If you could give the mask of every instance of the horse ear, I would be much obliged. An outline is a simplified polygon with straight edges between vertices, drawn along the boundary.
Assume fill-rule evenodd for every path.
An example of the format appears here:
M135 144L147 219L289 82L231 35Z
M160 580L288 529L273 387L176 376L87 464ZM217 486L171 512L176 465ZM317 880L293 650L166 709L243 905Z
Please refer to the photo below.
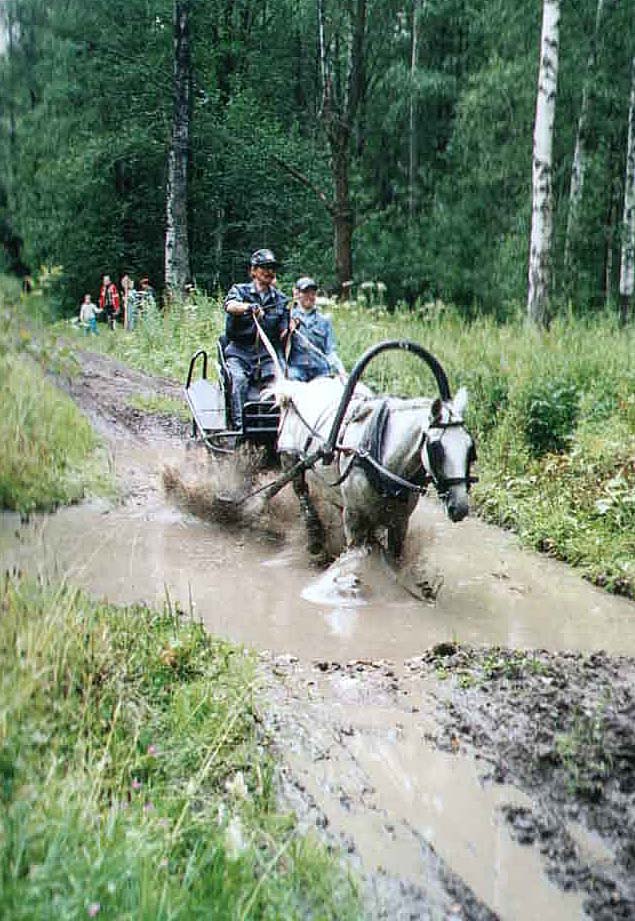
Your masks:
M435 398L432 404L430 412L431 412L431 418L436 421L440 418L443 404L441 398Z
M468 394L465 387L461 387L457 393L453 401L453 409L456 415L460 417L464 415L468 402Z

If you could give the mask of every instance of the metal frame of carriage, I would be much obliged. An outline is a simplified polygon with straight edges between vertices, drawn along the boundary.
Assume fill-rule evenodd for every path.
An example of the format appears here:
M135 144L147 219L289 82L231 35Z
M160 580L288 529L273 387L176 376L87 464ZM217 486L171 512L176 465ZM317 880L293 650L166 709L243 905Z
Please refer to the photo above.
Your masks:
M231 377L226 363L222 338L218 341L216 366L218 382L213 384L208 378L208 352L202 348L198 349L191 358L184 390L184 395L192 416L192 437L206 446L215 455L231 455L238 444L247 443L263 447L269 456L275 457L278 426L280 414L273 397L261 398L259 385L251 385L243 410L243 425L239 430L234 426L231 411ZM200 376L196 376L197 366L200 366Z

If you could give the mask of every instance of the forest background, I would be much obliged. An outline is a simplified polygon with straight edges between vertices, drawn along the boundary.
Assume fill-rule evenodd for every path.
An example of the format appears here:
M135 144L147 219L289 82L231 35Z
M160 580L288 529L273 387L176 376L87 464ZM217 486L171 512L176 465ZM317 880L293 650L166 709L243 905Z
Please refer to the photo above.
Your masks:
M343 283L383 282L389 305L440 300L454 304L465 318L484 313L505 320L525 301L532 202L532 134L536 103L542 8L538 0L360 0L339 4L324 0L125 0L91 1L3 0L4 54L0 59L0 226L5 270L34 275L42 265L63 267L57 281L60 301L73 308L84 291L95 291L100 274L147 273L160 289L163 281L169 159L175 148L174 115L179 53L188 131L179 141L188 167L185 203L191 279L210 292L244 276L247 253L261 245L271 246L283 261L283 281L308 271L334 290ZM585 315L617 304L635 21L632 0L579 0L561 3L558 86L552 180L554 217L553 302ZM574 151L582 146L584 183L574 208L570 203Z

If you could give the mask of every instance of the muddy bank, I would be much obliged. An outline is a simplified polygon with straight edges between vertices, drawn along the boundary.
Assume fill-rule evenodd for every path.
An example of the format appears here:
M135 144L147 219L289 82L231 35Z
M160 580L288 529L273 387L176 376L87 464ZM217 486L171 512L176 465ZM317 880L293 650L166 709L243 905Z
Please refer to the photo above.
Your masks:
M284 791L302 817L319 825L350 853L366 885L369 916L379 918L462 917L466 918L555 919L589 917L602 920L635 918L635 797L635 747L633 739L635 659L594 655L523 653L497 648L463 648L449 642L401 664L384 661L316 662L310 667L287 657L274 659L270 668L278 678L270 727L284 756Z
M181 397L180 385L135 372L106 357L85 352L78 355L82 370L66 387L108 443L121 494L117 502L87 504L23 524L9 516L0 521L0 553L3 563L59 574L112 601L169 602L202 619L211 631L260 651L263 677L262 716L266 738L279 761L280 790L303 824L341 846L364 882L368 918L504 918L520 921L635 917L634 878L633 659L619 656L620 650L635 654L635 606L594 589L561 564L520 550L512 537L473 519L452 527L433 501L420 502L409 538L406 569L396 574L377 556L344 559L328 571L317 570L310 559L293 499L281 494L268 524L231 527L190 514L195 507L163 489L165 468L197 468L204 490L212 474L205 452L185 450L188 426L171 416L146 413L128 405L133 394ZM423 602L405 590L415 582L435 588Z
M545 651L526 653L496 648L483 649L463 648L446 643L406 663L413 681L436 679L434 693L439 724L434 741L445 750L459 750L465 745L490 764L484 776L495 783L512 782L527 790L535 800L533 808L507 808L504 813L514 836L522 845L539 849L550 877L564 888L583 891L585 911L595 919L634 919L635 913L635 658L608 656L604 653L555 655Z

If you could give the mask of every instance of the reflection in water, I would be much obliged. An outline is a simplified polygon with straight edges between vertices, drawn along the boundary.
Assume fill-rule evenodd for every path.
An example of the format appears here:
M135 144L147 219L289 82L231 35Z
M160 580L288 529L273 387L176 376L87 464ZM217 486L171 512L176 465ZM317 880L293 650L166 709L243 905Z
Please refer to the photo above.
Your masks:
M437 858L443 859L490 909L508 921L573 921L583 916L581 893L563 892L545 878L538 848L515 844L500 811L504 803L530 807L532 801L513 786L481 782L479 765L471 756L440 751L424 739L426 730L435 731L424 713L410 714L367 696L355 697L356 685L344 676L320 680L320 693L299 707L296 697L286 703L292 709L286 758L291 763L294 775L325 814L331 832L353 840L364 870L370 874L379 871L424 888L432 919L450 917L444 909L445 892L438 889ZM308 749L299 741L309 736L314 746ZM343 744L340 727L347 726Z

